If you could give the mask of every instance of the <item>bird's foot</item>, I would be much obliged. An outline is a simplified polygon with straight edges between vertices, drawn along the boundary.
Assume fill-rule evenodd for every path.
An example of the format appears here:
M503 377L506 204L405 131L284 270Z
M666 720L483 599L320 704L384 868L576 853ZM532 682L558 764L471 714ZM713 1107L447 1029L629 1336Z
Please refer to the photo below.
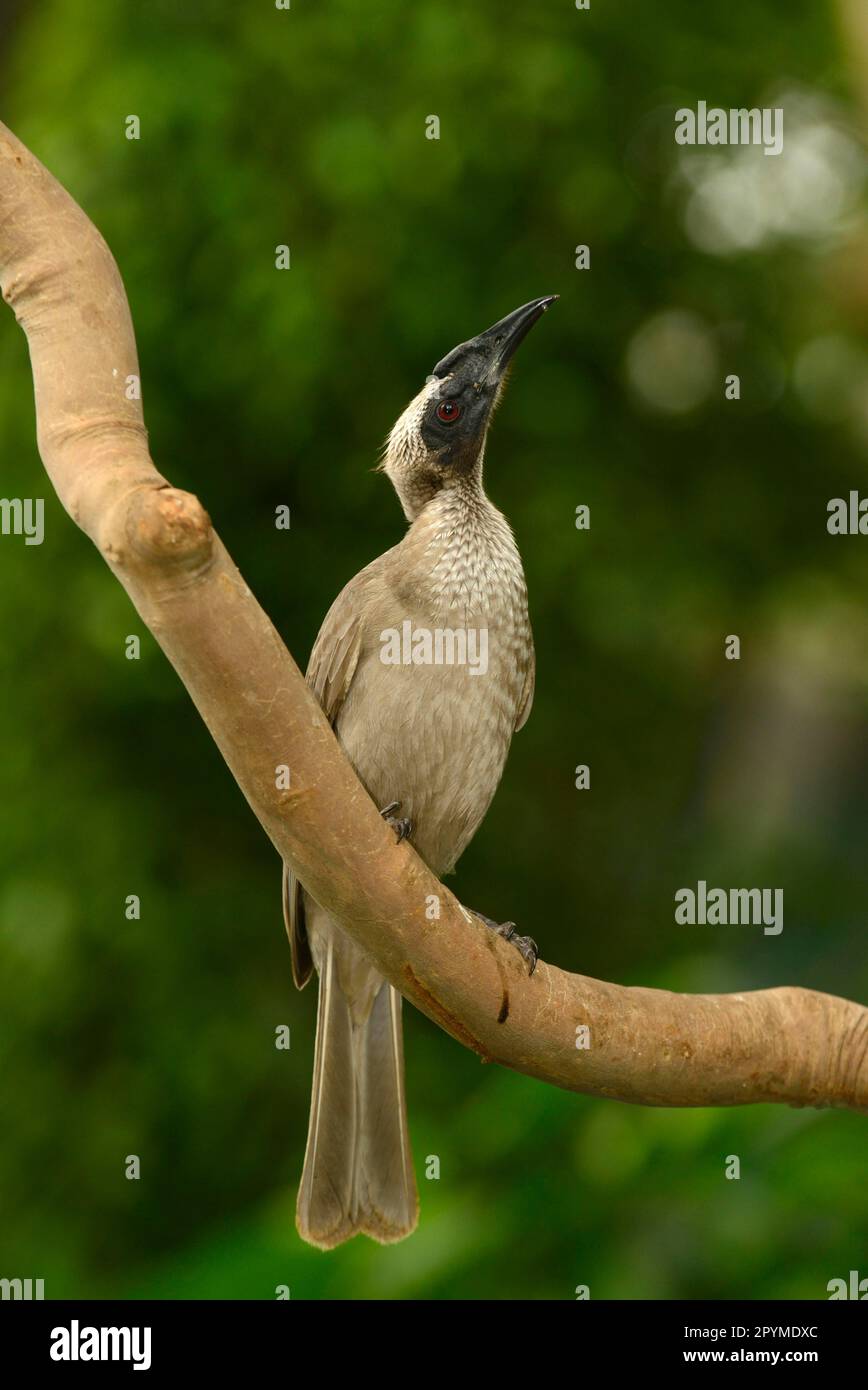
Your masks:
M476 912L476 916L488 927L513 945L520 953L528 965L528 974L533 975L538 960L539 954L536 942L528 936L518 935L515 922L498 923L481 913Z
M401 801L394 801L383 808L380 813L388 825L394 829L398 843L411 835L414 827L412 821L408 818L397 818L394 813L400 809Z

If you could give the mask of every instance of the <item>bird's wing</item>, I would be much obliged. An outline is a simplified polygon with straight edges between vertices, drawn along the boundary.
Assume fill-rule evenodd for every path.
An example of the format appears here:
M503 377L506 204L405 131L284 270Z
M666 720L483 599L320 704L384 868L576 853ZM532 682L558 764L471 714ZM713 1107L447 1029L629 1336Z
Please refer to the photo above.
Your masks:
M298 989L302 989L310 979L313 971L313 962L304 923L304 913L300 882L284 862L283 866L282 895L284 920L291 951L293 981Z
M360 606L348 592L351 586L347 586L327 614L313 648L306 676L307 681L333 727L349 690L358 662L361 646L361 629Z
M535 686L535 650L531 644L529 665L527 670L516 717L515 732L519 731L527 721L530 714L533 702Z
M306 675L307 681L333 727L351 684L359 659L362 632L359 581L367 571L363 571L340 594L327 614L313 648ZM313 969L313 962L305 929L301 884L285 863L283 869L283 913L292 955L293 980L300 990L310 979Z

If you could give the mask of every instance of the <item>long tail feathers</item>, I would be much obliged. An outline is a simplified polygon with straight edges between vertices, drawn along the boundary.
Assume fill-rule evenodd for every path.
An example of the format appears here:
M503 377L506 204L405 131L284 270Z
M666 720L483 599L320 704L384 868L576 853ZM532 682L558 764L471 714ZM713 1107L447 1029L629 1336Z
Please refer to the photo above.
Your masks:
M303 1172L297 1200L297 1226L305 1241L327 1250L362 1232L383 1243L398 1241L413 1232L418 1218L418 1203L406 1119L400 994L383 981L365 1023L354 1023L348 1002L340 986L331 945L320 978L318 1018L309 1134Z

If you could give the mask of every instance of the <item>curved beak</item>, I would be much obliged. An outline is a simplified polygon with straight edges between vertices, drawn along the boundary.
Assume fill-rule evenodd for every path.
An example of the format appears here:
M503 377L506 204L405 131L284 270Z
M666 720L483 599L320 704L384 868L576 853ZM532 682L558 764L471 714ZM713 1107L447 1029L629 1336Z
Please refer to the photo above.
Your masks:
M438 378L455 372L463 362L478 361L478 375L489 382L501 381L516 350L532 327L560 296L548 295L536 299L516 309L476 337L459 345L436 364L432 374Z

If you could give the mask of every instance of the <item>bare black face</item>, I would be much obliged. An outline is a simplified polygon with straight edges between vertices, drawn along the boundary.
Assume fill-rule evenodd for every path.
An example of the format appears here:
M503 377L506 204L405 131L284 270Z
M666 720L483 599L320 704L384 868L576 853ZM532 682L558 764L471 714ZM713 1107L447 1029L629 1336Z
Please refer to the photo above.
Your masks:
M469 471L478 456L489 418L510 361L516 349L533 325L558 296L545 296L520 307L475 338L457 346L434 367L432 376L442 382L439 389L431 392L420 427L423 440L439 466L456 471Z
M421 422L421 433L426 446L436 458L438 465L450 469L461 469L463 464L469 469L478 455L499 384L486 378L486 362L473 354L463 361L442 383L439 390L433 392Z

